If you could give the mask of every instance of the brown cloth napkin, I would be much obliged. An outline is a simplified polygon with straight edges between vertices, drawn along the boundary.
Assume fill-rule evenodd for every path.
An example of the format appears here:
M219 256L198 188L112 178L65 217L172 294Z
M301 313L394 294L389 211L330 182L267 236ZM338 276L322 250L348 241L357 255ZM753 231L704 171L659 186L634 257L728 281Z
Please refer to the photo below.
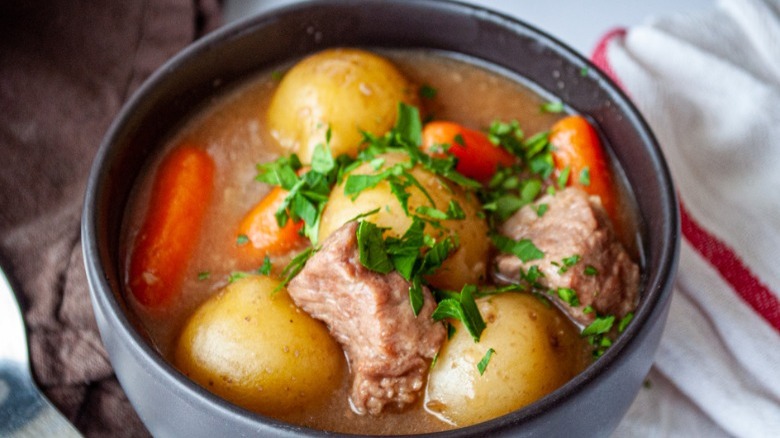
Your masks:
M142 81L170 57L219 23L219 0L147 0L99 1L54 0L46 1L0 1L0 257L7 272L19 284L24 314L30 335L30 349L34 375L47 396L87 436L143 436L148 435L117 382L100 339L92 311L82 259L79 226L84 191L90 165L101 140L113 117Z

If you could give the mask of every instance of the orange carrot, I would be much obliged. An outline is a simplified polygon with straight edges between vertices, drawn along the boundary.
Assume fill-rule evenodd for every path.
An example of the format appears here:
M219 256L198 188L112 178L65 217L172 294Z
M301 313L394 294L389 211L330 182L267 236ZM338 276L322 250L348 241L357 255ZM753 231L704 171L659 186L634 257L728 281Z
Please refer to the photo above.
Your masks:
M564 118L557 122L551 129L549 140L554 147L553 156L556 169L561 172L568 167L569 171L567 185L579 187L589 194L599 196L604 208L614 223L618 225L617 197L613 178L604 149L595 130L584 117L575 115Z
M422 135L423 139L423 149L429 153L435 153L436 146L449 145L448 151L459 159L455 170L466 176L484 183L488 182L497 170L498 165L509 166L513 164L515 160L512 154L490 142L486 135L478 131L472 130L452 122L442 121L434 121L425 125Z
M188 262L196 246L211 196L215 170L214 164L207 152L194 146L184 145L172 150L162 161L154 180L148 213L135 241L129 269L129 287L134 297L143 305L149 308L161 308L167 306L179 294Z
M304 225L303 221L296 221L288 220L284 227L279 228L275 215L285 198L288 192L280 187L275 187L245 216L239 225L239 236L246 236L248 240L247 244L243 246L248 257L253 259L257 263L261 262L266 255L280 255L304 244L307 240L298 233Z

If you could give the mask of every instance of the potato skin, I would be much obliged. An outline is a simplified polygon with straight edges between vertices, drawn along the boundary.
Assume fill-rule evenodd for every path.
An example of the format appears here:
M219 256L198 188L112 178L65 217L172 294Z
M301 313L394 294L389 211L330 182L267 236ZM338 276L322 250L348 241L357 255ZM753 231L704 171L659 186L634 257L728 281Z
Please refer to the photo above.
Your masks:
M426 224L425 232L439 240L449 234L458 234L460 246L428 280L433 285L439 288L459 291L465 283L478 284L485 274L489 249L488 228L484 220L476 215L481 209L474 195L468 195L461 189L445 182L444 179L418 166L409 171L427 191L440 211L446 211L451 198L456 200L462 208L466 216L464 220L442 220L443 229L436 229ZM389 234L397 237L402 235L412 223L412 218L405 215L401 205L391 191L389 183L383 181L373 188L364 190L354 201L343 193L346 176L342 184L334 187L322 216L319 232L321 241L348 221L366 212L379 208L378 212L363 218L382 227L390 228ZM376 171L368 162L351 171L354 175L378 173L395 164L408 160L408 155L401 153L390 153L382 156L385 160L384 166ZM424 205L429 206L430 202L418 188L410 186L407 190L410 195L408 202L409 210L413 212L416 207Z
M298 62L282 79L273 97L268 110L268 122L272 132L282 146L298 154L303 163L309 163L316 145L324 144L327 130L331 129L330 147L334 157L344 153L354 157L357 153L362 139L361 130L381 136L395 124L398 103L402 101L411 105L418 105L417 90L391 62L377 55L359 49L330 49L312 55Z
M208 390L244 408L268 415L280 415L295 409L300 409L325 398L340 384L344 371L343 353L323 325L295 307L285 290L272 293L278 282L266 277L252 276L234 282L200 306L188 320L180 336L174 355L175 365L190 378Z
M441 350L437 361L429 376L426 392L425 406L428 410L458 426L474 424L503 415L533 402L561 386L580 371L588 362L588 351L574 326L550 304L549 306L530 294L508 293L478 300L478 305L487 325L479 342L475 343L464 327L458 322L454 323L456 333ZM484 373L480 376L477 366L490 347L495 350Z

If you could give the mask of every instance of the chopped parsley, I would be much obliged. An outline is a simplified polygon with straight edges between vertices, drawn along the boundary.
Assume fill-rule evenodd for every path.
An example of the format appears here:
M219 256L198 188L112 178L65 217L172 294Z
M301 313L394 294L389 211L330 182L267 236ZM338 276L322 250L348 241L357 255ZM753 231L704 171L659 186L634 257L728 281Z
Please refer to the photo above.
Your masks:
M419 94L421 98L428 99L432 99L436 97L438 93L437 89L427 84L423 84L420 88L419 90Z
M634 315L633 312L629 312L619 321L618 326L618 333L622 333L633 319Z
M271 273L272 265L269 255L265 255L262 265L257 269L257 273L267 276Z
M459 133L455 135L453 139L455 143L461 146L465 147L466 145L465 141L463 137L460 133Z
M197 278L199 281L203 281L209 279L210 277L210 272L208 271L202 271L197 274Z
M538 216L538 217L542 217L548 210L549 209L549 205L545 203L542 203L537 206L536 212Z
M360 221L357 231L357 239L359 251L359 256L361 264L368 269L382 274L386 274L392 271L394 267L387 253L382 236L382 230L372 222L364 221Z
M583 77L587 77L589 73L589 68L587 67L582 67L579 72L580 76Z
M541 105L541 112L550 113L560 113L564 111L564 105L560 100L555 102L547 102Z
M557 181L557 185L559 189L564 189L569 179L570 172L571 170L570 166L565 166L561 171L558 176Z
M244 234L241 234L237 236L236 240L236 244L240 246L246 245L249 241L249 240L248 236Z
M569 288L558 288L557 293L558 297L564 302L573 307L577 307L581 304L576 293L573 289Z
M287 285L304 267L307 261L317 252L318 248L313 247L309 247L298 254L291 260L281 273L282 281L275 290L275 292L287 286Z
M330 194L331 188L345 171L354 161L346 155L342 155L334 159L329 148L330 136L330 128L326 133L326 143L315 146L312 158L311 168L307 172L302 172L303 167L298 156L294 154L280 158L272 162L258 165L256 180L281 187L288 192L275 214L277 223L281 228L290 220L304 222L303 233L315 246L319 239L319 225L322 212Z
M249 275L245 272L237 271L229 274L228 279L228 284L231 284L240 279L247 277Z
M591 265L587 265L584 269L584 274L588 276L593 276L598 275L598 271L595 267Z
M484 371L485 372L490 361L492 357L495 353L495 351L493 348L489 348L483 357L477 365L477 368L480 374L480 375L484 375Z
M588 166L585 166L581 171L579 175L579 183L584 186L590 186L591 181L590 176L590 170Z
M523 239L516 241L503 235L491 232L490 237L496 247L500 252L505 253L513 254L518 257L521 261L526 262L543 258L545 254L540 250L528 239Z
M598 335L606 333L611 329L613 325L615 320L615 316L611 315L606 317L598 317L589 325L582 331L582 335L585 336Z
M599 316L595 318L595 320L582 331L581 336L586 337L589 344L594 347L592 354L594 359L601 357L612 344L612 340L608 335L614 324L615 316L611 315L609 316Z
M573 266L581 260L581 256L576 254L569 257L562 259L561 263L558 270L559 274L563 274L569 270Z
M487 327L477 307L474 297L477 288L473 285L465 285L456 298L446 298L440 301L432 314L432 318L437 321L449 318L461 321L475 342L478 342L483 331Z

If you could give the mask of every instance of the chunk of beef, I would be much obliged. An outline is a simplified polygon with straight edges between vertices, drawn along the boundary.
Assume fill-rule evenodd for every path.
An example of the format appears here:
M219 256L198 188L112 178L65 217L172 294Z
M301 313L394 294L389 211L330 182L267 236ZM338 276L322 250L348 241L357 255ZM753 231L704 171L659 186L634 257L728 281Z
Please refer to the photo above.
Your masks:
M551 290L551 295L575 320L584 325L590 324L595 317L594 312L584 313L583 309L590 305L599 315L614 315L621 318L635 308L638 300L639 268L631 259L613 231L611 223L597 197L590 197L580 189L567 188L552 195L546 195L538 200L535 205L522 207L499 228L501 233L516 240L528 239L545 254L542 259L523 262L515 255L501 254L496 259L497 276L500 281L519 281L521 274L536 264L543 275L537 282ZM581 305L572 306L560 299L557 293L558 288L573 289ZM574 256L580 258L578 262L567 268L564 260ZM548 204L548 209L541 217L536 213L539 204Z
M446 331L443 324L434 322L431 317L436 304L428 288L424 288L424 304L418 316L414 315L409 299L409 284L399 273L380 274L369 270L360 263L356 236L357 222L351 222L343 226L322 243L322 247L307 263L305 267L288 285L289 294L298 306L315 318L325 322L333 335L345 350L349 361L353 379L350 399L357 413L379 414L388 403L400 407L414 402L424 385L430 360L434 357L445 339Z

